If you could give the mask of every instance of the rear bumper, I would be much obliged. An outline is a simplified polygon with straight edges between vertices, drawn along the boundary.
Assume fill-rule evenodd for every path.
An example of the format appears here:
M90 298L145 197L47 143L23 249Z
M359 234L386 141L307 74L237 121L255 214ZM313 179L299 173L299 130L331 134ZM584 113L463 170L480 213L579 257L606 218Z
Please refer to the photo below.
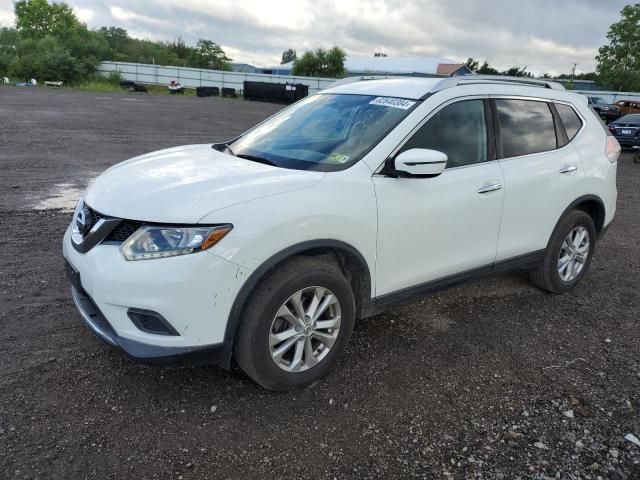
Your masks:
M119 336L93 301L80 286L71 285L71 293L75 306L88 327L102 340L106 343L123 351L135 359L151 363L163 364L198 365L213 364L228 368L229 364L231 349L222 344L192 347L176 347L151 345Z

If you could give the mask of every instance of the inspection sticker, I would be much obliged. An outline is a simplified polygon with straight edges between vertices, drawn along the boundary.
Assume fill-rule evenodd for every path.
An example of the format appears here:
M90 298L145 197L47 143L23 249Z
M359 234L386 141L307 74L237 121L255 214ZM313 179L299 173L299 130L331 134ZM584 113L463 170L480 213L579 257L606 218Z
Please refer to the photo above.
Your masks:
M350 158L349 156L337 153L332 153L328 158L329 162L340 163L346 163Z
M378 97L370 102L370 104L391 107L406 110L412 107L416 102L404 99L399 98L387 97Z

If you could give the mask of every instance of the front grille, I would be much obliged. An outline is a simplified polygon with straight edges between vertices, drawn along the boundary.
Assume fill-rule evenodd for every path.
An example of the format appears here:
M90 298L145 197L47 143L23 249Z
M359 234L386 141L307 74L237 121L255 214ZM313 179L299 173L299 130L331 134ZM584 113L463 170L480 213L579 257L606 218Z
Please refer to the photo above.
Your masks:
M122 243L128 239L131 235L143 225L143 222L127 220L123 220L106 238L105 241L111 242Z
M87 207L91 215L92 221L91 225L95 225L100 219L104 217L105 216L96 211L91 208L87 205Z
M134 232L144 224L144 222L132 220L125 220L123 219L113 231L111 231L104 240L106 242L116 243L120 244L127 240ZM92 225L95 225L101 218L111 218L93 209L87 205L92 218Z

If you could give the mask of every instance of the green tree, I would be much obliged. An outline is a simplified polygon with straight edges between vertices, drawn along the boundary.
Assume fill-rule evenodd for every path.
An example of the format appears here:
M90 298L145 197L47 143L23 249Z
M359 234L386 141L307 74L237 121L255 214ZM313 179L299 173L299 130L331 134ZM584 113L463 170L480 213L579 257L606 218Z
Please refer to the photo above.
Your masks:
M75 57L54 37L48 36L38 39L26 39L19 44L18 53L11 63L10 70L11 76L21 79L60 80L71 83L80 81L95 69L95 60L81 61Z
M498 70L491 66L489 64L487 60L485 60L481 66L474 72L478 74L491 75L499 75L500 73Z
M110 27L102 27L98 30L98 34L104 38L108 45L111 52L111 57L126 51L131 41L127 31L125 29L118 27L112 26Z
M18 40L17 32L14 28L2 27L0 29L0 77L7 76L8 74L9 67L15 57Z
M302 57L294 62L292 72L293 75L336 78L343 77L346 73L344 65L346 54L340 47L335 46L328 50L321 48L311 51L306 52Z
M501 75L516 77L531 77L532 75L531 73L526 71L526 66L523 67L515 66L501 72Z
M189 66L201 68L220 70L231 70L231 58L229 58L221 47L216 43L210 40L201 39L197 42L195 50L193 50L189 59Z
M599 54L596 58L597 63L597 73L602 84L607 88L618 91L640 91L640 4L628 5L621 10L621 20L611 25L607 37L609 43L599 48Z
M296 60L297 56L296 50L292 49L288 49L283 51L281 59L281 64L285 64Z
M16 19L16 28L21 38L38 39L48 36L65 39L72 37L82 25L77 18L72 8L65 3L50 3L46 0L16 0L14 4L14 11Z
M476 72L480 66L479 61L471 57L469 57L465 63L465 64L472 72Z
M186 60L190 55L194 48L187 46L185 41L183 40L181 36L177 36L174 40L170 46L171 51L180 59L186 62Z

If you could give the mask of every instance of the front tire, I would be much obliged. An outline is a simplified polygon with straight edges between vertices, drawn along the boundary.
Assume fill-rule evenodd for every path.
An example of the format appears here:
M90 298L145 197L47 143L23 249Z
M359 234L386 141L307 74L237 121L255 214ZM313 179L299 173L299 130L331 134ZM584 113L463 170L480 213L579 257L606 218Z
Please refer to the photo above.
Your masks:
M595 248L596 237L597 233L594 222L590 215L580 210L573 210L560 221L553 233L547 247L544 258L530 273L531 280L537 287L552 293L563 293L574 288L588 270Z
M304 387L323 377L344 352L355 321L355 300L350 284L337 264L322 257L294 257L261 280L251 295L242 316L235 347L235 358L242 370L257 383L268 389L282 391Z

